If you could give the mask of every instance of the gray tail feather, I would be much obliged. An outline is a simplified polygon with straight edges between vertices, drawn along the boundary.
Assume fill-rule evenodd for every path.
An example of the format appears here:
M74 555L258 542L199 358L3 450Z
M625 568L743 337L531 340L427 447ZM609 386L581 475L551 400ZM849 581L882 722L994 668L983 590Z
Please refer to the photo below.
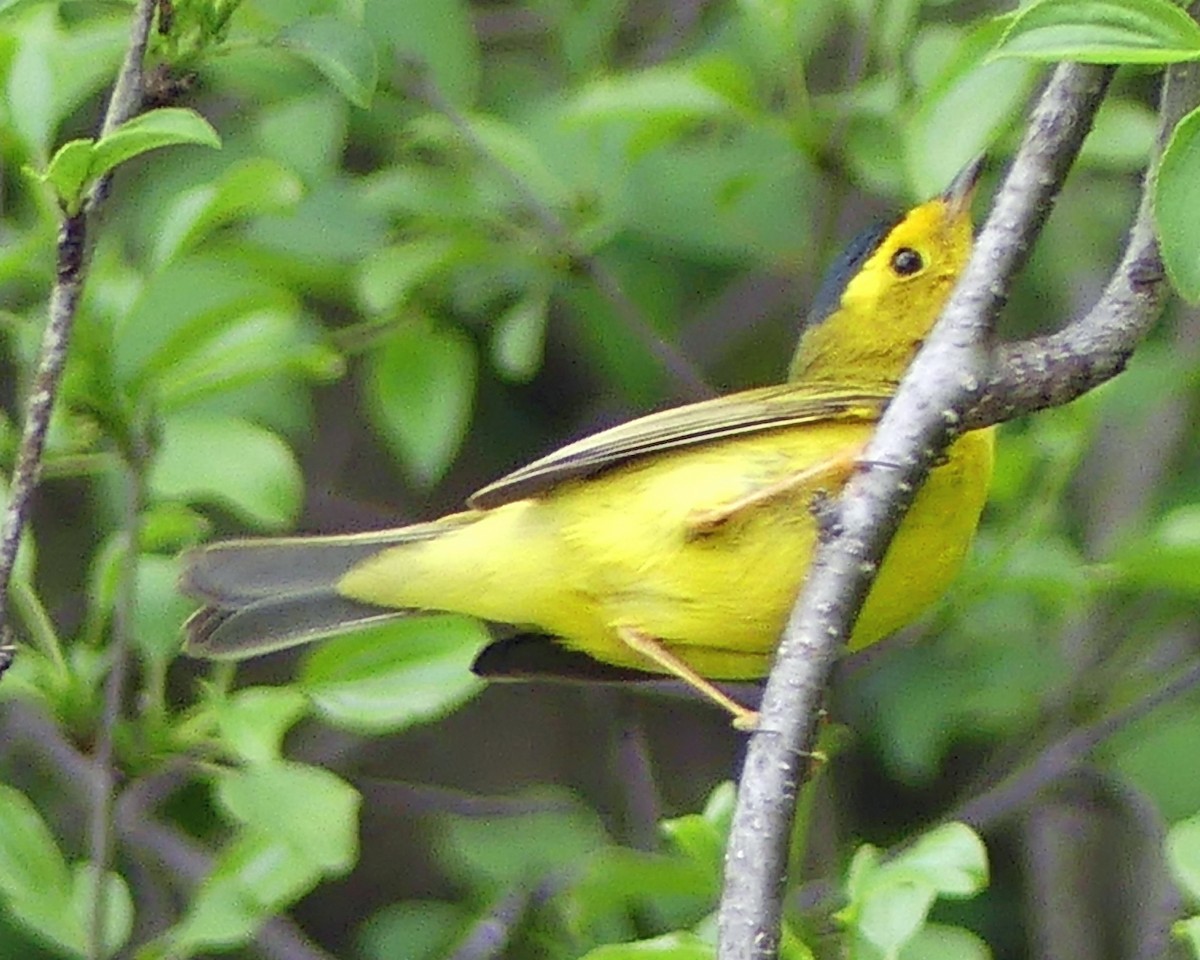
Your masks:
M232 660L241 659L395 621L411 615L410 611L382 608L341 597L330 590L258 600L233 608L210 606L200 609L186 622L186 652L190 655L209 659Z
M352 567L386 548L436 538L450 528L474 520L471 514L458 514L440 521L373 533L346 536L228 541L197 548L184 554L180 590L207 604L186 623L187 653L214 659L238 659L380 624L410 615L408 611L374 606L341 596L335 586Z
M354 565L390 547L433 539L456 527L473 521L475 516L466 512L433 522L395 529L355 535L224 541L196 548L184 554L180 586L184 593L220 607L235 607L259 599L331 588Z

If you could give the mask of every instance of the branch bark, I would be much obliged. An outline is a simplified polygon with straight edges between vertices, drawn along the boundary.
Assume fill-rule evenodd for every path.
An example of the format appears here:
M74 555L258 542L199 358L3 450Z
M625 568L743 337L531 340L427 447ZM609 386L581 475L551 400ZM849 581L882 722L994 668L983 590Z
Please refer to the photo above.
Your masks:
M749 744L726 856L725 883L719 915L720 960L770 960L778 955L786 859L796 794L815 739L816 720L833 663L858 614L886 548L931 464L958 433L1072 399L1118 373L1158 314L1166 294L1149 212L1152 175L1146 177L1142 203L1125 255L1099 303L1087 316L1054 335L1012 346L987 348L992 325L1005 300L1008 282L1022 264L1085 137L1113 72L1108 68L1066 65L1058 67L1036 106L1024 140L977 241L974 253L939 323L905 377L868 448L862 466L837 502L830 536L819 546L783 637L763 700L759 728ZM1196 99L1194 66L1172 68L1162 101L1160 143Z
M70 337L86 277L88 231L108 193L111 182L111 171L97 181L79 212L63 218L57 243L55 284L51 292L47 323L43 335L38 366L26 403L25 422L10 485L9 499L0 536L0 676L11 660L13 647L8 619L8 592L20 542L29 520L33 494L39 482L47 433L67 357ZM107 106L101 133L107 133L133 116L141 108L143 85L143 65L157 0L138 0L132 22L130 43Z

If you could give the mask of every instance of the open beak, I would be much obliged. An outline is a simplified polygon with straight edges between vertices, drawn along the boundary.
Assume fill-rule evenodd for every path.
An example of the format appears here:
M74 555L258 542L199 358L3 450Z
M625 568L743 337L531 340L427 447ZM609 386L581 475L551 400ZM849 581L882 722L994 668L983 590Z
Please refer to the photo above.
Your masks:
M955 177L943 193L942 198L954 214L966 212L970 206L985 163L986 155L980 154L964 167Z

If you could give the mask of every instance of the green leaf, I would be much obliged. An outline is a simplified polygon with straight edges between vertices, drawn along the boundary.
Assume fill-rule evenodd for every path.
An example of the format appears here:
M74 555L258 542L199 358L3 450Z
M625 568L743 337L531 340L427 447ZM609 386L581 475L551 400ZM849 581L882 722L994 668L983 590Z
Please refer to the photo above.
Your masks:
M126 944L132 931L134 912L132 896L123 878L115 872L107 871L104 875L105 917L103 927L103 957L112 956ZM80 863L73 866L72 880L71 905L80 928L87 931L91 927L96 895L96 883L98 872L93 863Z
M914 195L924 198L943 190L966 163L989 148L1024 109L1030 89L1037 75L1036 66L1015 60L988 60L983 57L1001 35L1002 26L993 22L983 24L967 36L921 98L916 113L904 128L905 166Z
M1166 841L1166 853L1169 868L1172 876L1193 903L1200 903L1200 815L1176 824L1170 829Z
M360 954L367 960L396 960L399 956L409 960L439 960L452 955L452 949L465 930L470 928L473 918L469 910L459 904L428 900L409 900L384 907L368 919L358 934Z
M191 144L220 148L222 140L207 120L193 110L181 108L161 108L144 113L129 120L99 138L93 146L90 175L97 178L125 161L154 149L172 145Z
M479 43L467 0L373 0L365 8L366 24L371 36L391 46L399 61L415 64L418 70L426 72L440 93L459 109L469 109L476 100L482 72Z
M487 889L534 881L560 870L578 870L595 854L607 848L608 839L596 814L562 791L539 791L513 800L513 814L482 817L457 816L444 818L438 856L450 876L471 886L482 885Z
M458 259L456 243L444 237L427 236L385 247L368 256L359 270L357 280L358 299L366 311L377 314L392 312L403 306L419 286L445 271Z
M263 923L313 888L322 876L311 860L280 839L255 833L245 833L221 850L210 873L192 899L184 919L163 938L166 947L163 956L191 956L206 947L233 947L248 942Z
M32 803L21 792L0 783L0 822L5 826L0 832L0 890L12 915L32 931L72 953L84 954L87 929L79 920L73 908L74 882L66 862L44 821Z
M1133 173L1144 168L1154 146L1158 124L1156 113L1145 104L1130 100L1109 98L1105 100L1096 116L1092 129L1084 143L1080 156L1082 161L1094 168Z
M853 929L854 933L875 947L886 957L894 957L898 951L911 941L920 929L937 895L932 886L909 877L884 873L872 885L870 893L856 913Z
M367 369L366 400L373 425L416 485L428 488L446 472L464 438L469 423L476 379L476 356L473 343L459 331L449 328L430 329L414 325L404 327L371 356Z
M226 812L253 833L282 841L294 853L310 862L324 874L344 873L356 862L358 854L358 815L361 799L357 790L332 773L321 768L285 761L277 761L226 772L217 780L217 797Z
M899 960L991 960L992 954L986 943L971 931L961 928L928 923L900 950Z
M281 759L281 746L285 734L306 712L307 702L303 694L292 686L280 687L251 687L242 689L213 705L221 737L227 747L249 764L264 764Z
M883 869L890 871L905 871L918 876L942 896L957 897L971 897L986 888L988 881L988 867L986 850L978 835L967 825L955 822L946 824L924 834L914 843L890 861Z
M1112 566L1124 586L1172 590L1186 597L1200 596L1200 504L1189 504L1167 512L1148 533L1139 532L1137 537L1117 551L1112 560Z
M1165 266L1177 292L1191 304L1200 303L1200 225L1195 213L1200 207L1200 108L1188 114L1175 128L1161 158L1154 187L1154 208Z
M178 654L180 646L180 626L195 606L178 591L179 565L177 558L143 553L139 558L137 567L133 638L137 650L145 660L165 662Z
M202 239L220 227L261 213L288 210L301 199L303 184L293 172L272 159L257 157L239 161L228 167L219 178L176 194L162 216L152 258L160 265L186 252Z
M715 118L732 114L735 106L728 98L699 76L694 69L676 66L661 66L621 76L599 79L584 87L566 107L566 117L571 121L590 125L632 120L641 123L659 124Z
M498 317L493 328L492 353L494 366L501 375L514 382L528 382L541 366L548 313L549 296L546 292L525 295Z
M837 917L849 926L853 934L887 957L895 957L921 930L931 906L938 895L958 898L972 896L984 887L987 881L986 853L977 835L963 824L951 823L935 829L919 838L913 845L889 861L882 861L876 848L864 844L856 853L851 864L846 885L848 904Z
M296 226L301 233L295 237L289 228L288 237L302 248L325 248L341 240L342 221L351 220L363 215L376 216L374 211L356 210L351 200L353 189L342 177L343 154L347 146L350 114L353 107L343 96L323 85L315 85L296 96L263 106L258 110L254 138L261 153L295 172L311 191L294 210L287 212L302 219L316 207L315 223ZM363 230L363 236L355 238L363 250L373 249L379 243ZM254 226L261 231L263 220L292 224L292 217L278 216L257 221Z
M1131 63L1160 64L1200 58L1200 27L1179 7L1167 0L1039 0L1016 13L996 50L996 55L1017 57L1046 62L1067 60L1088 63Z
M184 505L176 503L160 503L150 505L142 517L138 546L145 552L174 554L186 546L193 545L204 539L211 532L211 526L204 515Z
M218 322L190 343L191 351L178 356L162 377L156 379L159 408L163 413L171 414L215 398L228 399L230 394L245 387L259 385L281 375L290 379L325 381L336 379L344 373L345 363L341 355L322 345L308 342L305 331L300 330L296 314L288 309L265 308L229 318L225 323Z
M51 186L60 202L69 215L78 212L86 187L90 184L92 157L92 140L78 139L62 145L54 154L46 170L39 178Z
M165 420L162 426L162 441L149 474L150 493L159 498L221 504L256 526L267 529L281 529L291 525L301 506L303 478L290 448L275 433L234 417L178 414Z
M674 846L703 868L713 877L719 877L723 868L724 848L736 796L736 787L729 781L718 786L710 796L703 813L687 815L662 821L661 830Z
M716 953L714 946L696 935L686 931L677 931L650 939L627 943L605 945L587 952L580 960L666 960L714 960Z
M55 69L55 52L63 43L57 10L46 4L40 4L21 21L19 31L6 32L18 44L5 68L4 98L6 131L25 147L30 157L38 162L47 155L62 112L57 109L56 82L61 80L60 72Z
M1171 928L1172 935L1188 944L1194 956L1200 960L1200 916L1193 916L1177 922Z
M444 716L473 696L484 684L469 670L473 659L490 638L485 629L472 619L448 616L432 616L415 618L333 639L313 649L304 662L299 685L319 713L331 724L364 733L389 733Z
M731 781L724 781L716 786L710 794L702 814L704 818L712 824L722 838L727 838L731 825L736 804L737 794L737 785Z
M243 825L240 835L220 853L213 869L192 901L185 919L163 939L171 955L189 955L206 946L233 946L246 942L263 922L311 890L324 875L345 873L357 859L359 793L328 771L295 763L267 762L242 770L226 771L217 782L217 795L227 813Z
M369 34L360 26L349 21L329 16L321 16L298 22L288 27L279 35L278 42L312 65L352 104L364 109L369 108L378 80L378 63L374 44Z
M230 329L244 324L256 326L261 315L269 313L291 318L287 336L296 339L294 318L298 307L292 294L248 263L222 255L186 257L170 264L152 276L130 308L113 324L112 342L114 374L122 387L141 400L145 391L152 391L154 404L213 388L193 382L196 372L208 376L224 372L198 360L201 369L181 378L180 371L215 342L231 337L236 342L247 334ZM275 350L257 352L250 343L241 343L243 356L236 358L238 368L278 363L281 357L293 357L296 351L275 343Z

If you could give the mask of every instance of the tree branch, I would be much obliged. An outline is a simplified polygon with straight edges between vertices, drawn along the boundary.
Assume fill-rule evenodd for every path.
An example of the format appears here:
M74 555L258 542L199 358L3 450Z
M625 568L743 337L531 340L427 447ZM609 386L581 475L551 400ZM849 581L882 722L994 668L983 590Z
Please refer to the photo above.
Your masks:
M30 516L33 494L39 482L47 433L67 356L69 340L87 272L86 257L89 227L107 195L112 177L111 171L98 179L79 212L65 217L61 225L57 245L55 285L51 291L48 320L43 335L38 367L27 399L25 422L10 485L9 499L0 536L0 675L11 660L12 648L7 599L18 548ZM132 23L130 44L111 94L101 131L105 134L134 115L140 109L143 84L143 63L157 0L138 0Z
M998 346L992 353L989 377L979 402L968 414L965 423L968 428L981 427L1068 402L1119 374L1160 313L1168 292L1153 225L1153 170L1148 171L1139 207L1122 259L1097 304L1085 315L1056 333L1019 343ZM1160 108L1159 153L1179 120L1199 101L1200 73L1194 64L1179 64L1167 69Z
M780 646L764 695L759 727L749 745L727 851L725 883L719 917L720 960L770 960L778 955L782 899L793 810L803 763L813 747L818 710L838 649L848 636L892 535L934 460L962 428L968 414L991 388L989 354L983 344L1005 299L1008 280L1021 265L1088 130L1113 70L1072 65L1058 67L1039 101L1022 144L964 273L934 331L910 368L869 445L860 468L834 506L829 536L819 545Z

